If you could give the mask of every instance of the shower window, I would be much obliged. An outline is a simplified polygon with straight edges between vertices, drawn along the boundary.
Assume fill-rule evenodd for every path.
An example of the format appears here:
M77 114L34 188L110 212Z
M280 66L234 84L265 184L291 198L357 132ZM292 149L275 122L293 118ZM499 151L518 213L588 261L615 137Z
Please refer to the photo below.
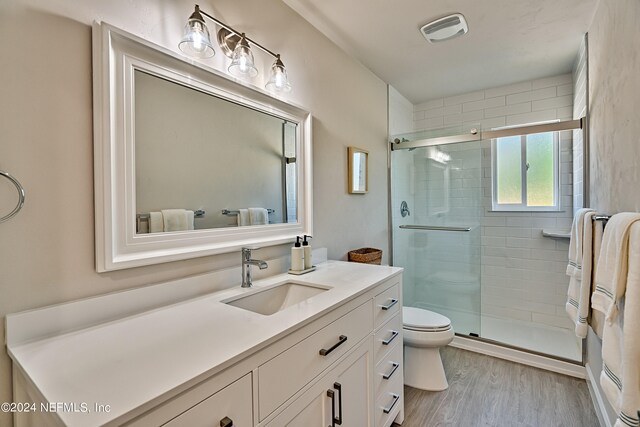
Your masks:
M558 132L546 132L544 133L505 137L492 140L492 202L493 210L552 211L559 209L559 137Z

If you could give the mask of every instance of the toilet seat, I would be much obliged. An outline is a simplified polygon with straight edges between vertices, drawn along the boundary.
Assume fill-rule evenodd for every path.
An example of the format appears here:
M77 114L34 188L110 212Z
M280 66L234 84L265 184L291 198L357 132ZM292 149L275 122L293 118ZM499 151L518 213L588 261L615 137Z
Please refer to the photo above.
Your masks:
M446 317L437 313L428 310L412 307L403 307L403 329L421 332L441 332L451 330L451 321Z

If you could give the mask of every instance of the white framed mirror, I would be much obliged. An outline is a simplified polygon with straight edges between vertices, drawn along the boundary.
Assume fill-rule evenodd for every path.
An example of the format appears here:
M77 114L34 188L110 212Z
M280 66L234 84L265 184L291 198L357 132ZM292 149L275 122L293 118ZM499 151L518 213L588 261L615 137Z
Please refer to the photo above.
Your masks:
M101 272L236 251L245 246L269 246L293 241L296 235L312 234L311 153L311 115L302 108L273 97L261 89L238 82L219 72L104 23L95 23L93 36L94 86L94 152L96 240L96 269Z

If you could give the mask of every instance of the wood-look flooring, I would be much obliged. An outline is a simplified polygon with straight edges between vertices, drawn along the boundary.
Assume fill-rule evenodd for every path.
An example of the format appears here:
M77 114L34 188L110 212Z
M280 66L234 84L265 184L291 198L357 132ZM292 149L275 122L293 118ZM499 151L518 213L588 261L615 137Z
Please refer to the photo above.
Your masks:
M446 347L440 350L450 388L441 392L428 392L405 386L405 420L402 427L566 427L600 427L585 381L567 376L488 356L451 347Z

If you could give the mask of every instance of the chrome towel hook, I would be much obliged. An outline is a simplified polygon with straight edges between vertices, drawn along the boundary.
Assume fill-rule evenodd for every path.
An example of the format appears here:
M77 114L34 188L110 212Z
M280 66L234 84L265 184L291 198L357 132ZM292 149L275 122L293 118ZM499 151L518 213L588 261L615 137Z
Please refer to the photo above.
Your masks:
M24 204L25 200L25 191L19 181L8 173L0 170L0 175L6 178L14 184L18 192L19 199L17 204L13 210L8 214L0 218L0 223L4 222L10 219L18 213L22 208Z

